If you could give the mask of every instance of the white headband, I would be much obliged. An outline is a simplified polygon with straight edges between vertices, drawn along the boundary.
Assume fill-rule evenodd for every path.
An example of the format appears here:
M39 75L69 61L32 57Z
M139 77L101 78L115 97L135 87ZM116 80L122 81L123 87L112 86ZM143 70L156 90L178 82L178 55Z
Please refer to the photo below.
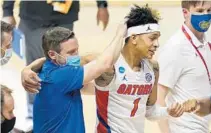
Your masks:
M128 28L127 33L127 34L126 38L134 34L140 34L147 33L156 32L156 31L160 32L159 25L157 24L144 24L146 25L141 25Z

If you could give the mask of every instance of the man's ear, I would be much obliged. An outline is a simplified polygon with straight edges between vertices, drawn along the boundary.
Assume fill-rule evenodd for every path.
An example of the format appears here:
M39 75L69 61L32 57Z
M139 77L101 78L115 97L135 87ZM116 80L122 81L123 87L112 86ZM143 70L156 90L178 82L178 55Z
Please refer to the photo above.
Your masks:
M134 33L133 36L132 34L130 38L132 43L132 44L136 45L137 43L136 39L137 41L137 37Z
M182 10L185 21L186 19L187 18L188 18L189 13L188 9L183 8Z
M49 59L56 60L56 55L55 51L49 50L48 52L48 56L51 58Z

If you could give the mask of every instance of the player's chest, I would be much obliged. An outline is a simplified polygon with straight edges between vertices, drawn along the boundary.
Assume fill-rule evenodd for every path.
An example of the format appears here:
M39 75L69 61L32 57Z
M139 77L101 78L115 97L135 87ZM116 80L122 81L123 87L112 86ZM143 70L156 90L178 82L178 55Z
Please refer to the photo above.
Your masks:
M118 94L116 95L133 96L137 96L137 97L150 94L152 90L154 84L155 78L154 73L150 71L145 71L135 72L131 70L126 69L124 70L125 71L121 70L125 68L121 68L121 67L116 72L115 83L113 89L110 91L113 93Z

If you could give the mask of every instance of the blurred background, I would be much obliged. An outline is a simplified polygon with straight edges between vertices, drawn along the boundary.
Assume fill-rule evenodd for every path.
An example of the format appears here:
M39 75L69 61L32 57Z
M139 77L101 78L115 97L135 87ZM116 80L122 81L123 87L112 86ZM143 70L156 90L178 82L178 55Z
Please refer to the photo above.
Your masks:
M80 54L82 55L87 53L98 52L102 52L106 46L110 43L116 32L117 25L124 17L129 11L133 4L144 5L148 3L150 7L154 8L159 10L162 19L160 22L161 29L160 46L161 48L169 38L175 32L180 28L183 23L183 18L182 11L180 5L180 1L164 1L156 0L152 1L148 0L141 0L137 1L129 0L131 1L109 0L108 3L108 8L110 15L108 26L104 32L102 29L102 25L97 26L96 17L97 9L96 5L96 1L84 1L82 0L80 4L81 4L79 16L79 21L75 22L74 31L79 41L80 49ZM21 59L14 53L12 58L10 62L5 66L1 68L5 71L1 71L1 79L4 79L6 83L13 90L13 94L15 98L15 113L18 119L18 124L17 122L16 127L21 128L25 128L31 124L30 122L26 122L23 118L25 117L26 109L26 91L22 88L20 78L20 73L25 65L25 60ZM96 116L95 97L90 95L83 95L84 114L85 118L86 130L87 133L92 133L94 132ZM148 133L160 133L157 122L150 122L146 119L145 132ZM19 4L19 0L15 4L15 8L14 10L17 23L19 22L18 14ZM208 40L211 40L211 29L208 32ZM2 18L2 9L0 12Z

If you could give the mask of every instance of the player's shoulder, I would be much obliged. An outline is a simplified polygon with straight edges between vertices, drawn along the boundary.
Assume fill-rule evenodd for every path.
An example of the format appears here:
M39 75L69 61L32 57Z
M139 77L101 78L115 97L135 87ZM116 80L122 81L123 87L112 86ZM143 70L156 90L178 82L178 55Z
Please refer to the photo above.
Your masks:
M151 59L150 61L149 59L149 63L151 67L152 68L154 73L156 76L156 78L159 74L159 63L156 61Z
M96 85L100 87L104 87L109 86L112 81L113 80L115 75L115 71L114 67L112 68L111 68L106 72L102 74L97 78L95 80Z

